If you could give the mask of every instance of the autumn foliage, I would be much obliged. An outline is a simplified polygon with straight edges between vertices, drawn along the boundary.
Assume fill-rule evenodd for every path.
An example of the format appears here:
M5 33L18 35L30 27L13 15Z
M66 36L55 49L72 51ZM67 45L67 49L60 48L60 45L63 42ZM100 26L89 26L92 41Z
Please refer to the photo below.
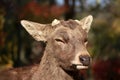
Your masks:
M40 5L34 1L30 1L30 2L26 4L26 5L21 8L22 13L21 11L19 15L21 15L18 17L22 18L26 16L28 14L32 14L36 16L42 16L46 18L52 17L50 16L57 17L62 15L69 9L65 6L61 6L53 5Z

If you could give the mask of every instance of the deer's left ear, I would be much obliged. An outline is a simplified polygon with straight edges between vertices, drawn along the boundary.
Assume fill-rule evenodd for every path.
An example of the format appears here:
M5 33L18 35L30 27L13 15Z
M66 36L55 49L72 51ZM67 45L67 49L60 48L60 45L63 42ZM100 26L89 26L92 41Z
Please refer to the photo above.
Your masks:
M93 20L93 19L92 15L90 15L86 17L79 21L78 20L74 20L79 23L84 30L86 30L86 32L89 32L91 25L91 24Z

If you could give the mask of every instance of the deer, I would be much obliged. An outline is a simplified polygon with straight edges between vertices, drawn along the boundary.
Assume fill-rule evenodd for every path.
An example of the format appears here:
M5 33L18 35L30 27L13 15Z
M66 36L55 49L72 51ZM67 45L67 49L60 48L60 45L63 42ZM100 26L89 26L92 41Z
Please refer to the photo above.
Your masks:
M51 24L43 24L26 20L22 20L21 23L22 25L29 34L37 41L42 41L46 43L46 46L41 60L40 64L29 67L26 67L17 69L13 69L0 72L0 80L81 80L80 78L79 71L83 69L88 69L91 62L91 58L89 53L87 49L86 49L88 33L90 29L93 18L91 15L88 16L80 20L73 20L71 19L66 21L62 20L56 20L58 19L53 20Z

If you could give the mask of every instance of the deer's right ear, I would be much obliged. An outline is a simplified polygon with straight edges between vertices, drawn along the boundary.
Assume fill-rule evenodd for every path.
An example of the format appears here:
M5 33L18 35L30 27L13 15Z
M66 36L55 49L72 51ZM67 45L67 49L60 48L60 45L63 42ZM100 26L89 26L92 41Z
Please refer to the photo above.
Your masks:
M46 35L44 31L45 25L46 24L42 24L30 21L25 20L21 20L21 24L26 30L35 40L40 41L46 41Z

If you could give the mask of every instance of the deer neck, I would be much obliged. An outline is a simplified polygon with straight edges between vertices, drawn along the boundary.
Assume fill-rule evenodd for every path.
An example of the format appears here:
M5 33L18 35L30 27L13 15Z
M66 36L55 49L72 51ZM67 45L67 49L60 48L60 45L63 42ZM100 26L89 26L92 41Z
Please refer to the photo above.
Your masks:
M74 80L70 75L65 72L62 68L58 66L58 62L56 60L53 56L52 54L54 53L48 53L48 51L45 51L40 64L38 69L34 74L32 77L32 80Z

